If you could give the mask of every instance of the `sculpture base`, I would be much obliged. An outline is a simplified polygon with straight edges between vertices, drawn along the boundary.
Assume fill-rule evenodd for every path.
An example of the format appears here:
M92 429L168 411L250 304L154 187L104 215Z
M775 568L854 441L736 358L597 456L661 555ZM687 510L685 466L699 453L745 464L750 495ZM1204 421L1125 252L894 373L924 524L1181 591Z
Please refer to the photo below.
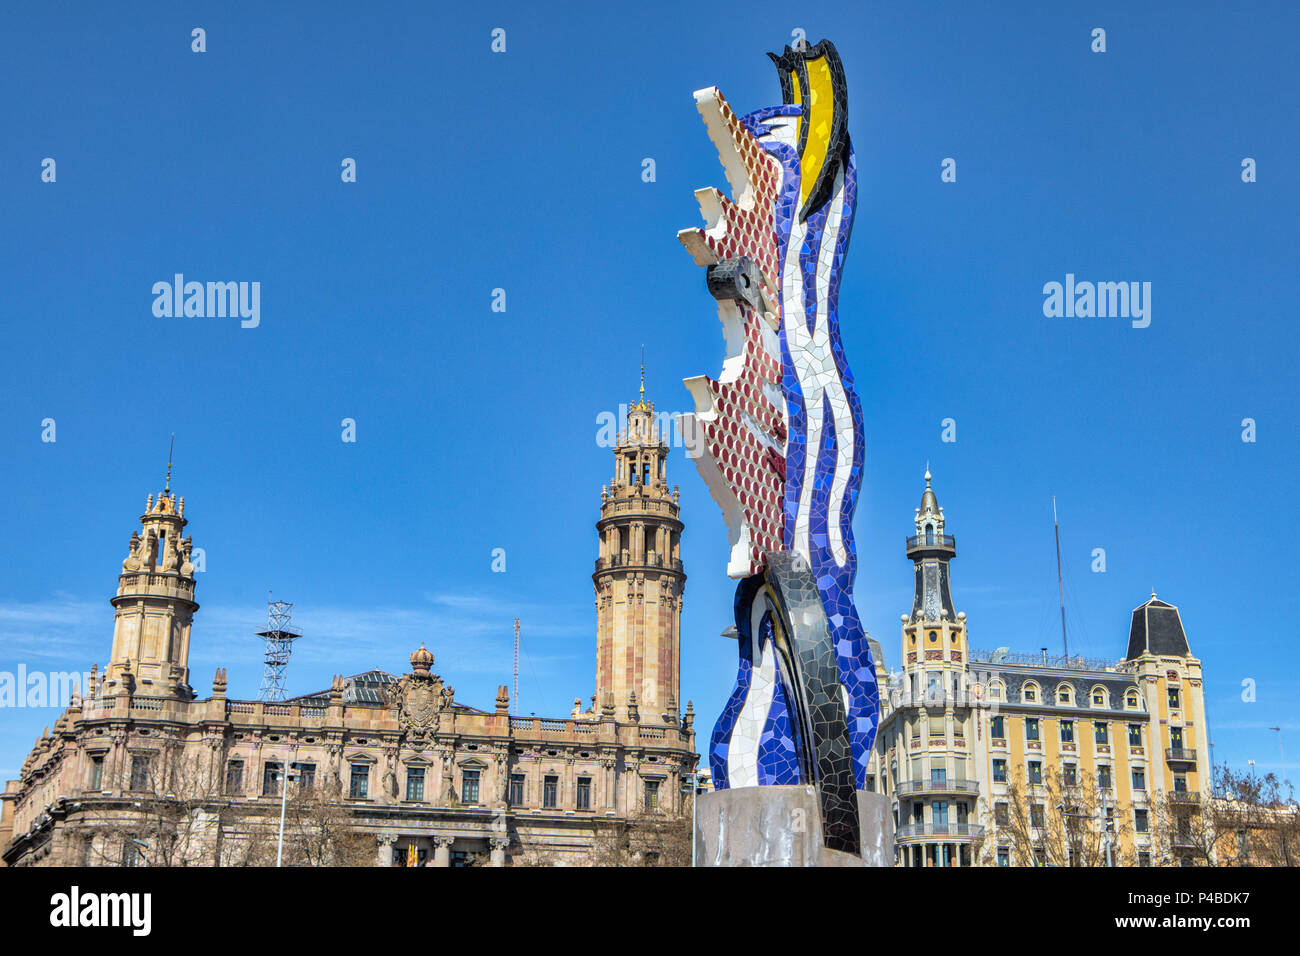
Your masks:
M860 855L827 849L823 844L819 803L815 789L809 786L764 786L723 790L699 795L696 811L696 866L894 866L894 829L890 799L881 793L857 792L862 838Z

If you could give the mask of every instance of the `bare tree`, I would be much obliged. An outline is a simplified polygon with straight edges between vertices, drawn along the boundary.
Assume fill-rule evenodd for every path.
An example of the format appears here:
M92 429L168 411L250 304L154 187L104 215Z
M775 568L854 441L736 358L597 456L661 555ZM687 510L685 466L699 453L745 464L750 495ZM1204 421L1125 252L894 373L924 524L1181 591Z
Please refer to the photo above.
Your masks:
M1133 852L1121 848L1131 828L1114 810L1114 802L1090 778L1081 783L1067 779L1057 767L1047 771L1041 782L1026 782L1023 772L1007 786L1005 819L998 819L998 831L1009 838L1014 864L1025 866L1106 866L1108 847L1111 866L1134 865ZM994 852L996 841L989 840L987 852Z
M284 844L284 865L323 867L350 866L370 866L374 864L376 851L374 837L357 827L342 797L341 786L331 782L321 787L297 787L287 803Z
M229 807L220 796L211 762L203 751L187 750L182 741L165 737L147 750L136 749L127 766L119 767L119 785L132 805L128 809L113 811L107 819L82 831L89 861L105 865L209 866L220 865Z
M1160 808L1157 831L1163 852L1162 860L1177 865L1208 866L1294 866L1300 864L1300 810L1291 787L1272 774L1261 777L1235 773L1224 765L1215 772L1214 795L1204 797L1176 792L1168 794Z
M690 818L648 811L626 820L600 825L585 860L587 866L636 866L689 867L691 862L691 845Z

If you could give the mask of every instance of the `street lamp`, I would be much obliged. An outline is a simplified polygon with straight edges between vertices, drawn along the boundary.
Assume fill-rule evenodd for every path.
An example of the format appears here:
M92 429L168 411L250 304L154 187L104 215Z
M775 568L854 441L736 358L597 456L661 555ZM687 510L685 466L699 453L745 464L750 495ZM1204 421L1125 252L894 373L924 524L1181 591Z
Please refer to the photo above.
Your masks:
M1112 825L1106 814L1108 804L1106 791L1102 789L1102 805L1101 810L1103 834L1105 851L1105 866L1112 867L1111 838ZM1090 819L1091 815L1085 812L1067 811L1063 801L1056 806L1064 818L1079 818ZM1072 846L1075 841L1071 840Z
M697 799L699 792L700 781L708 776L697 771L683 774L683 781L682 792L691 794L692 817L691 824L691 866L696 867L696 811Z
M279 833L277 847L276 867L282 867L282 860L283 842L287 800L288 781L299 779L299 771L289 769L287 773L284 766L278 773L281 787L281 802L279 826Z
M1285 781L1286 768L1285 755L1281 731L1281 726L1275 726L1267 728L1278 733L1279 746L1281 761L1281 777L1284 784Z

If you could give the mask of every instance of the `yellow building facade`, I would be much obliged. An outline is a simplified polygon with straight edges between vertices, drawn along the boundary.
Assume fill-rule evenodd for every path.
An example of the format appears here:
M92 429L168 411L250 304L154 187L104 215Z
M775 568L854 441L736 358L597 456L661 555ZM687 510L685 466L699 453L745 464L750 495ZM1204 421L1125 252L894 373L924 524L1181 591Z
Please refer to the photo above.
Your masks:
M957 547L926 473L926 486L905 551L915 566L913 610L902 616L899 670L888 673L877 656L881 692L881 721L869 783L894 797L897 864L908 866L1045 865L1145 865L1178 862L1187 819L1210 795L1210 770L1200 661L1191 654L1177 607L1152 597L1132 612L1127 652L1121 661L1103 661L1074 656L972 650L966 613L954 610L949 574Z

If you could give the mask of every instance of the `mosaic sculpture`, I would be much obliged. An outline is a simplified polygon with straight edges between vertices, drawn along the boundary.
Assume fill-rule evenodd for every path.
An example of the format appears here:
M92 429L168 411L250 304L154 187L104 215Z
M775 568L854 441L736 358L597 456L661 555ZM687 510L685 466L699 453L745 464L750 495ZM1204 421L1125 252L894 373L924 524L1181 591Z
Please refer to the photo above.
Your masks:
M731 187L730 198L713 188L696 191L706 227L680 231L679 239L706 273L724 330L726 358L717 381L702 375L685 381L695 403L696 464L725 515L731 545L728 575L739 579L734 604L739 667L736 684L711 737L710 761L714 789L812 783L818 790L825 847L857 853L860 839L857 792L865 788L866 766L876 732L878 708L874 664L851 594L857 565L851 524L860 487L864 453L861 408L841 342L836 299L857 196L854 157L847 130L847 98L843 70L835 47L826 41L771 56L780 75L783 103L738 117L715 87L694 95Z

